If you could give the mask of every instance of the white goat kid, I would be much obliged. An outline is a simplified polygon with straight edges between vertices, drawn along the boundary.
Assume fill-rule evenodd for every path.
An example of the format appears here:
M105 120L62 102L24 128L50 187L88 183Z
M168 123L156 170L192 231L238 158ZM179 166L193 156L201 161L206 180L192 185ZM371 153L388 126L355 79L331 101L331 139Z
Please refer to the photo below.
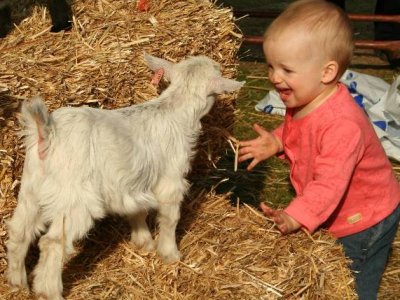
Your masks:
M159 255L166 261L175 261L181 259L176 243L175 232L180 216L180 206L189 185L185 178L190 168L190 163L201 128L200 119L209 112L214 102L214 94L238 90L244 83L221 77L218 64L205 56L191 57L176 64L145 54L146 61L153 71L162 68L171 85L158 97L142 104L115 110L103 110L86 107L76 108L61 108L50 114L41 99L37 97L22 106L22 120L24 128L26 155L17 207L13 216L9 222L8 259L7 277L11 285L27 287L27 279L24 261L29 246L36 236L48 229L39 241L40 259L34 271L33 290L40 297L47 299L62 299L62 265L73 252L73 242L84 237L97 219L104 217L108 213L115 213L128 217L132 228L131 241L150 251L156 247ZM158 209L159 236L156 246L146 223L147 212L151 209Z

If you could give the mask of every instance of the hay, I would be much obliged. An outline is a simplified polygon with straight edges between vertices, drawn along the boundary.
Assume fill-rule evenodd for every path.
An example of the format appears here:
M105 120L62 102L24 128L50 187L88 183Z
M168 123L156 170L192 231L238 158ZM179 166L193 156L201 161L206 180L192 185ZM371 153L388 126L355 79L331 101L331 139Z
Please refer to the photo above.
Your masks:
M46 9L40 6L30 6L31 11L27 17L22 10L14 10L15 19L24 20L16 25L14 31L0 42L1 61L0 70L0 274L6 270L5 243L7 236L5 222L11 215L15 206L22 169L24 152L17 138L19 127L17 118L20 102L36 94L42 95L51 111L63 106L87 105L111 109L143 102L157 95L165 83L158 89L151 84L151 74L143 60L143 51L175 61L190 55L205 54L220 62L225 76L235 78L237 62L236 53L241 43L241 35L232 21L232 12L228 9L219 8L207 0L178 1L170 0L152 1L149 12L137 12L136 1L116 0L79 0L74 6L74 26L70 33L49 34L50 22ZM78 245L78 253L66 266L63 274L65 296L69 299L273 299L277 297L313 299L353 299L352 279L342 252L331 237L322 231L310 237L302 231L290 238L283 237L258 213L249 207L231 207L225 196L192 192L183 208L183 215L178 229L179 245L183 255L182 263L163 264L155 254L144 253L127 243L129 239L128 225L120 218L108 218L100 222L85 241ZM226 137L233 128L235 95L220 96L210 115L204 118L204 133L194 165L194 173L203 175L218 158L220 152L226 145ZM26 299L32 296L26 291L11 291L4 278L0 275L0 293L4 299ZM29 273L37 261L38 250L34 247L27 259ZM31 0L22 0L14 2L15 8L30 4Z
M190 55L204 54L221 63L223 75L227 77L235 77L237 64L236 54L241 42L241 35L232 21L232 12L228 9L218 9L208 1L154 1L149 12L137 12L136 1L87 1L78 1L74 7L75 13L73 30L69 33L51 34L49 30L51 23L45 8L33 5L31 15L23 20L8 37L0 41L0 50L2 57L0 68L0 94L7 98L7 103L11 102L13 110L20 101L37 94L42 95L51 111L62 106L90 105L94 107L115 108L143 102L157 95L159 90L151 84L151 73L143 59L143 51L175 62ZM216 159L218 151L225 142L225 134L218 128L232 129L234 95L219 96L215 109L204 121L206 135L201 140L200 153L196 160L201 163L198 169L208 169ZM7 126L13 131L16 125L14 121ZM6 129L4 134L8 140L11 131ZM13 145L5 145L2 149L12 149ZM3 111L11 108L2 104ZM16 4L32 1L22 0ZM17 154L8 152L13 158Z
M65 289L69 299L277 299L282 297L292 299L355 299L348 267L344 267L342 250L330 236L321 231L311 236L303 232L288 236L282 236L262 214L247 205L237 207L231 206L227 198L211 194L201 195L185 203L178 232L179 244L184 258L181 262L173 264L163 264L154 253L149 254L139 251L127 242L129 238L128 225L119 219L109 219L102 222L79 249L80 253L68 264L64 274ZM0 280L0 291L4 292L5 299L23 298L29 296L23 292L11 292L5 287L4 282ZM30 260L28 265L34 264Z

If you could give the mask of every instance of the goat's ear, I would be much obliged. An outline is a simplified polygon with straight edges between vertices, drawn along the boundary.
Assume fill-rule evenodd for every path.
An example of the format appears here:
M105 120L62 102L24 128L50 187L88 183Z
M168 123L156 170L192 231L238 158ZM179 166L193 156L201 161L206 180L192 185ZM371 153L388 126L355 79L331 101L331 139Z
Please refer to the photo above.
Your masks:
M167 80L170 80L171 78L172 69L174 65L174 63L168 61L151 55L144 53L144 58L146 61L149 68L154 72L160 69L164 69L164 75Z
M225 92L231 92L235 91L239 89L244 85L245 81L241 81L241 82L231 79L229 79L221 77L216 77L212 79L209 81L208 92L210 94L216 93L214 94L221 94Z

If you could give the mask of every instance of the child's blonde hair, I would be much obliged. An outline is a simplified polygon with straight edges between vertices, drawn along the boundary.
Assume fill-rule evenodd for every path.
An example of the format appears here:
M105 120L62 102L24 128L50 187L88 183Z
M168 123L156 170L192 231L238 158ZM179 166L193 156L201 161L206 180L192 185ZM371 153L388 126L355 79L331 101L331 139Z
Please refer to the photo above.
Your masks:
M264 41L273 35L278 36L288 29L298 31L304 28L313 38L316 43L315 47L319 47L325 54L329 60L333 60L337 62L339 66L337 78L338 80L350 63L353 51L353 33L350 21L346 14L340 8L333 4L322 0L298 0L289 5L286 10L273 21L266 31L264 37Z

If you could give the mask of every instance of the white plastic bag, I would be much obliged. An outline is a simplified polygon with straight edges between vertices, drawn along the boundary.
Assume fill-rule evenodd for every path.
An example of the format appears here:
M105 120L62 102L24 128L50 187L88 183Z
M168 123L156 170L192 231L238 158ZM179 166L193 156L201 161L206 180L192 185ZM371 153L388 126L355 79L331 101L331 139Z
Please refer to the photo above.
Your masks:
M284 116L286 111L285 105L284 104L281 100L278 93L274 90L268 92L266 96L258 102L255 108L258 111L262 111L269 114L276 114Z

